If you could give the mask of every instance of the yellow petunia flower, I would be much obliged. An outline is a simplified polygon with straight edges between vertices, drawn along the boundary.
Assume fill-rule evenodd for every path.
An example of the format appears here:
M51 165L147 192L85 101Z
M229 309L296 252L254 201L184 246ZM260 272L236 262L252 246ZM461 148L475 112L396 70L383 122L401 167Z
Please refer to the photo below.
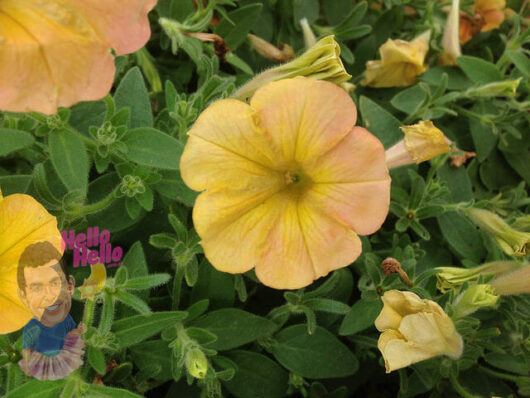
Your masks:
M83 284L78 289L81 293L81 299L87 299L94 300L95 296L100 293L105 285L106 281L106 269L104 265L100 263L98 263L91 266L91 274L89 278L85 279Z
M58 107L68 107L80 101L99 100L110 91L115 75L114 58L110 52L112 48L119 54L131 53L142 47L151 35L147 14L156 5L156 0L85 0L81 1L67 0L1 0L0 5L0 110L20 112L34 111L50 114L56 113Z
M193 212L194 225L201 239L205 254L214 267L224 272L243 273L255 267L256 275L265 285L279 289L294 289L309 285L316 279L352 263L361 254L361 243L357 234L366 235L377 231L385 219L389 208L390 179L381 142L364 128L354 127L357 113L354 103L345 91L332 83L301 77L269 83L257 90L248 105L238 100L228 99L218 101L205 110L188 133L189 137L180 164L183 179L190 188L202 192L197 199Z
M55 217L49 214L45 208L29 195L17 194L3 197L0 189L0 334L5 334L13 332L23 327L33 316L20 299L18 294L17 271L19 258L26 247L31 244L42 241L47 241L51 243L62 253L60 232L57 228L57 221Z
M410 86L416 82L416 78L427 70L424 60L429 48L429 42L430 32L426 32L411 42L400 40L394 40L388 39L379 49L381 60L367 61L366 66L365 78L361 83L361 85L379 88L390 87Z
M459 358L463 350L463 341L460 335L456 332L453 322L438 304L430 300L422 299L412 292L392 290L385 292L382 298L384 305L382 310L375 322L376 327L381 333L378 343L378 347L383 356L387 373L439 355L446 355L454 359Z

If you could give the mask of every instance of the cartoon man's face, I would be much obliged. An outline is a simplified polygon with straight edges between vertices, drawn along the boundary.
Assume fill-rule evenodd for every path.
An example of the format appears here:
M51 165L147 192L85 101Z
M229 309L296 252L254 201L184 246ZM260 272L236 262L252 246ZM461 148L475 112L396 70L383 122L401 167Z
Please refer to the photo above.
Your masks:
M25 286L24 290L19 289L19 295L24 304L28 307L32 314L45 326L53 326L63 321L71 310L71 300L75 286L75 282L72 276L67 281L64 273L55 259L50 262L38 267L28 267L24 268Z

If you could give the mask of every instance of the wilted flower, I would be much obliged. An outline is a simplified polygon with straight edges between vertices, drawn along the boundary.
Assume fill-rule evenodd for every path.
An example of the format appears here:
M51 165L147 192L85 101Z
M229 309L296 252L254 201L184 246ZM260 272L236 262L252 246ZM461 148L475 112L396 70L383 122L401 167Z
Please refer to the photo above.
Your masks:
M480 16L472 16L466 13L461 13L459 21L459 34L460 44L464 44L478 34L481 30L485 23L484 18Z
M506 5L505 0L475 0L473 7L475 14L476 14L484 18L485 23L481 30L486 31L498 28L504 20L504 9Z
M254 50L264 57L270 60L277 62L283 62L288 61L295 58L295 53L292 47L287 44L281 43L279 48L277 47L259 37L252 34L248 34L247 37L250 41Z
M442 40L443 51L440 56L440 63L443 65L456 65L456 58L461 55L460 40L460 34L459 25L460 19L459 0L452 0L451 8L447 19L443 37Z
M437 280L437 288L443 293L449 290L458 288L466 282L470 283L474 283L478 281L479 277L484 276L492 275L496 277L509 273L520 268L520 264L514 261L495 261L476 267L471 268L449 267L437 267L436 270L442 271L436 274Z
M455 301L454 312L454 318L460 318L469 315L481 308L495 305L500 297L496 294L496 290L489 284L478 284L470 287L458 296Z
M446 355L454 359L460 357L463 349L463 341L460 335L456 332L453 322L438 304L430 300L422 299L412 292L391 290L384 293L382 298L384 305L381 312L375 321L376 328L382 332L378 342L378 347L383 356L387 373L439 355Z
M421 121L417 124L408 126L402 126L401 129L405 135L405 138L386 151L387 164L389 168L393 168L413 163L419 163L433 158L450 150L449 141L445 136L442 131L435 127L431 121Z
M299 77L266 84L256 92L248 105L240 101L227 99L216 102L201 114L190 131L180 166L183 179L190 188L202 192L197 199L193 212L194 225L202 241L205 254L214 267L224 272L243 273L255 267L256 275L265 285L280 289L294 289L309 285L313 280L352 263L361 253L361 242L356 234L371 234L379 229L386 217L389 205L390 181L383 147L380 141L362 127L354 127L356 120L356 107L348 94L336 85L318 80Z
M39 1L2 1L0 8L0 96L0 110L19 112L35 111L50 114L54 114L59 106L68 107L80 101L98 100L110 91L115 75L114 58L110 52L112 48L119 54L131 53L142 47L151 35L147 13L156 5L156 0L118 0L62 1L43 0Z
M530 233L517 230L508 225L505 221L495 214L487 210L475 208L470 208L466 210L467 216L478 226L490 235L499 245L506 254L516 257L521 257L527 255L530 251Z
M249 100L256 90L270 82L301 76L310 77L316 79L329 81L336 84L340 84L352 78L346 71L340 58L340 47L332 35L323 38L301 55L288 63L274 67L260 74L248 82L231 95L231 98L245 101Z
M530 265L524 265L526 266L521 266L517 269L511 272L500 275L489 282L497 294L502 295L509 295L530 293Z
M18 294L17 271L19 258L26 247L36 242L47 241L54 245L62 255L63 251L61 244L61 236L57 226L57 219L49 214L43 206L30 196L22 194L16 194L3 197L0 189L0 334L5 334L13 332L23 327L33 316L20 299Z
M429 48L430 31L427 31L415 39L411 42L400 40L394 40L388 39L379 49L381 60L367 61L366 66L365 78L361 83L361 85L379 88L386 87L410 86L416 82L416 78L427 70L424 60Z

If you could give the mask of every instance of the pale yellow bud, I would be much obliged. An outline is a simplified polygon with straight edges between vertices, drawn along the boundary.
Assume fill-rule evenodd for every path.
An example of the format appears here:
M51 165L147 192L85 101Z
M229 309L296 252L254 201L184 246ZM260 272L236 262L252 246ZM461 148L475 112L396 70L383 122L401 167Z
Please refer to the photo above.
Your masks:
M495 305L500 297L495 293L495 289L489 284L480 284L478 285L474 285L470 287L456 298L454 310L454 318L460 318L469 315L481 308Z

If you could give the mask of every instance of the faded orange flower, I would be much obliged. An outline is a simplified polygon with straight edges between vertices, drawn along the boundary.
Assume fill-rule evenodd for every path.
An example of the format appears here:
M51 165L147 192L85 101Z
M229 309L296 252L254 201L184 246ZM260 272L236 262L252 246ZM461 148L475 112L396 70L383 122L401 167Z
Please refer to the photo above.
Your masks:
M31 244L42 241L47 241L53 244L62 255L63 251L61 244L61 236L57 226L57 219L49 214L45 208L29 195L17 194L3 197L0 188L0 334L6 334L21 329L33 316L20 299L18 294L17 271L19 258L26 247Z
M484 18L485 23L481 30L486 31L498 28L504 20L504 11L506 4L505 0L476 0L473 7L475 14L480 16Z
M0 5L0 110L20 112L36 111L48 114L54 114L59 106L68 107L80 101L98 100L110 91L115 73L114 58L110 52L112 48L119 54L131 53L142 47L151 35L147 14L156 5L156 0L57 0L1 0Z
M389 205L390 179L381 142L364 128L355 126L357 112L354 103L345 91L332 83L301 77L269 83L257 90L248 104L234 99L219 100L205 110L188 133L189 138L181 159L182 178L191 189L203 192L198 196L193 212L194 223L206 256L215 268L225 272L242 273L255 268L256 275L265 285L279 289L294 289L306 286L333 270L347 266L360 255L362 247L358 234L371 234L379 229L386 217Z

